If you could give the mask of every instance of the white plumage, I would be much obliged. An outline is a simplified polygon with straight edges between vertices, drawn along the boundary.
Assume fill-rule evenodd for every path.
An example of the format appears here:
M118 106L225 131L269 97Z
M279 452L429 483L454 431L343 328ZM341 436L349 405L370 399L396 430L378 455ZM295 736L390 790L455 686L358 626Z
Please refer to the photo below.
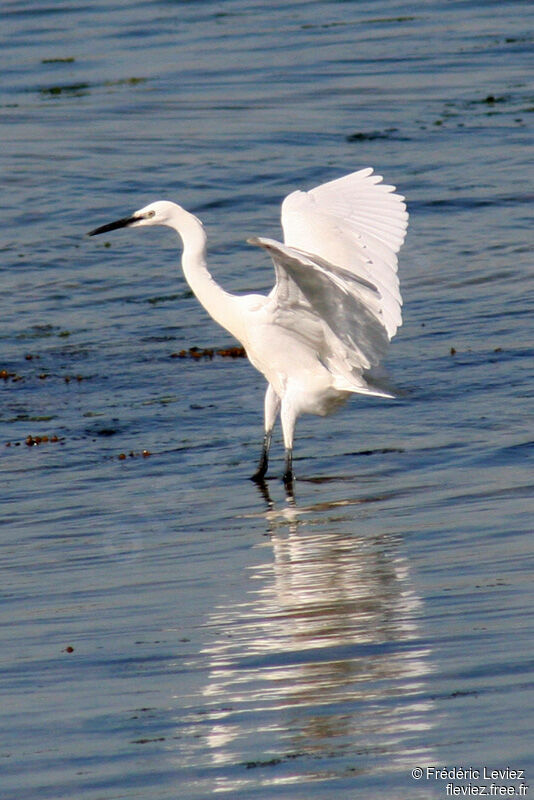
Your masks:
M266 377L268 384L265 400L265 435L260 463L254 478L262 481L266 473L272 429L280 412L286 455L284 482L291 485L293 437L296 420L301 413L328 414L353 393L390 396L371 382L367 372L378 365L402 320L396 255L405 237L409 217L403 198L369 167L307 191L295 191L283 200L281 218L285 243L263 237L248 240L266 250L274 260L276 283L269 295L234 296L224 291L213 279L206 266L206 236L201 222L183 208L167 201L154 202L129 217L91 231L91 236L121 227L161 224L174 228L183 240L183 273L196 296L212 317L241 341L252 364Z

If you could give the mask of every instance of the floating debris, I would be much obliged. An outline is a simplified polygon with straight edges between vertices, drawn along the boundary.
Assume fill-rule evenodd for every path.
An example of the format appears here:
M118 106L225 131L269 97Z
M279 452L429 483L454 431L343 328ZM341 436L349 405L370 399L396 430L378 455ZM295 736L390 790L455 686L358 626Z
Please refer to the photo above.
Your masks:
M60 437L54 434L55 435L28 435L22 442L20 441L13 442L9 441L5 443L5 447L17 447L24 443L29 447L40 446L41 444L54 443L61 443L64 441L64 437Z
M374 141L374 140L398 138L395 134L398 133L398 128L388 128L383 131L377 130L365 132L363 131L354 133L346 136L346 142L369 141Z
M290 752L278 757L274 757L270 759L244 762L242 765L247 769L259 768L275 766L288 761L304 757L308 754L301 752Z
M23 377L14 372L10 372L9 370L5 369L0 369L0 378L6 382L9 380L14 383L23 380Z
M503 352L503 348L499 346L494 348L490 351L494 354L502 353ZM452 356L456 355L458 351L457 350L454 346L451 346L449 351L451 356ZM471 353L472 349L471 348L467 348L464 352Z
M44 87L40 89L40 94L44 96L58 96L62 95L73 96L81 96L87 93L90 88L89 83L75 83L71 84L59 85L48 87Z
M118 428L109 427L105 427L95 431L93 432L97 434L95 435L106 437L110 437L114 435L118 432Z
M103 84L108 87L121 86L125 85L134 86L139 84L144 83L148 80L146 77L138 77L132 76L129 77L111 81L107 81Z
M507 98L503 96L496 96L492 94L489 94L480 102L491 105L498 103L506 102Z
M398 16L386 17L374 18L366 20L366 23L371 24L401 23L413 21L417 19L417 16L405 15L403 16Z
M165 741L165 737L156 737L154 738L144 738L136 740L132 740L130 744L145 744L149 743Z
M49 379L55 379L62 380L67 384L73 381L81 382L82 381L87 380L87 377L80 374L60 376L47 372L42 372L33 376L42 381ZM0 380L4 380L6 382L10 381L14 383L27 380L32 376L28 375L24 376L4 368L0 370ZM26 354L24 357L26 361L31 361L40 359L40 356L35 354Z
M141 453L133 451L129 452L128 456L123 452L117 456L118 460L123 461L127 459L127 457L132 458L137 458L141 457L146 458L151 456L151 451L144 449Z
M28 435L25 440L26 445L30 447L37 446L41 444L50 442L55 443L62 441L57 435L48 436L46 435L39 436Z
M58 57L52 58L42 59L41 64L63 63L72 63L76 60L74 57Z
M196 360L206 359L211 360L216 356L227 358L242 358L246 357L246 352L244 348L239 346L235 346L227 348L220 349L192 347L187 350L182 350L178 352L171 353L170 358L180 358L182 359L189 358Z

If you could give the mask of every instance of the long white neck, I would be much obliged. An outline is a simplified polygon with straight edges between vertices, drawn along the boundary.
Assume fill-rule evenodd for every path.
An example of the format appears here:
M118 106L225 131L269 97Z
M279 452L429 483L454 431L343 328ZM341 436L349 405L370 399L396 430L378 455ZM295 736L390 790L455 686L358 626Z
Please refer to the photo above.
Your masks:
M180 237L183 245L182 266L185 278L196 297L213 319L239 340L241 340L241 323L238 305L238 298L222 289L215 281L207 268L206 257L206 248L207 238L202 224L199 219L179 206L175 205L166 223L176 231Z

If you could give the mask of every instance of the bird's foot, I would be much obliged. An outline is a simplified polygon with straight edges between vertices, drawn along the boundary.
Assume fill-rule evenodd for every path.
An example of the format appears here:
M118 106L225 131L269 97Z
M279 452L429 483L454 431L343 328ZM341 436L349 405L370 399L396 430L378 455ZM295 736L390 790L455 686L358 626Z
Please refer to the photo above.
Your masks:
M294 474L292 470L286 470L283 475L283 480L286 490L292 494L293 492Z
M260 464L256 472L251 476L250 475L250 480L256 483L260 484L265 482L265 477L267 473L267 464L261 463Z
M287 447L285 455L285 470L283 476L283 481L287 491L293 494L293 484L294 476L292 466L292 449Z
M271 439L271 435L268 431L264 437L263 446L257 470L250 478L253 482L260 483L264 483L268 468L268 457Z

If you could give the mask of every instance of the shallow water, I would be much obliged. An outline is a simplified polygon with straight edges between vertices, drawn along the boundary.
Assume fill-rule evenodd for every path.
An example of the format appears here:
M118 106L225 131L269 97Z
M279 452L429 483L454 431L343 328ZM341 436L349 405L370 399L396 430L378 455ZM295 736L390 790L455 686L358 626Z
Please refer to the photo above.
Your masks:
M3 799L208 798L217 792L235 798L446 797L446 779L412 779L411 769L434 766L525 769L526 785L533 780L532 579L532 287L529 161L533 102L528 70L530 4L519 2L276 2L127 2L81 5L4 3L1 100L4 197L1 239L0 418L1 523L1 778ZM287 500L280 479L282 449L276 441L267 496L247 480L259 451L263 380L243 358L176 358L191 347L222 349L235 344L199 307L179 273L175 238L162 230L118 232L101 241L83 238L86 231L162 197L179 200L207 224L213 273L231 291L267 290L274 277L265 256L244 243L251 234L279 236L279 203L287 193L371 164L406 195L412 220L400 261L405 323L393 343L388 367L402 394L397 401L355 399L335 417L298 421L295 502ZM520 791L521 779L497 781Z

